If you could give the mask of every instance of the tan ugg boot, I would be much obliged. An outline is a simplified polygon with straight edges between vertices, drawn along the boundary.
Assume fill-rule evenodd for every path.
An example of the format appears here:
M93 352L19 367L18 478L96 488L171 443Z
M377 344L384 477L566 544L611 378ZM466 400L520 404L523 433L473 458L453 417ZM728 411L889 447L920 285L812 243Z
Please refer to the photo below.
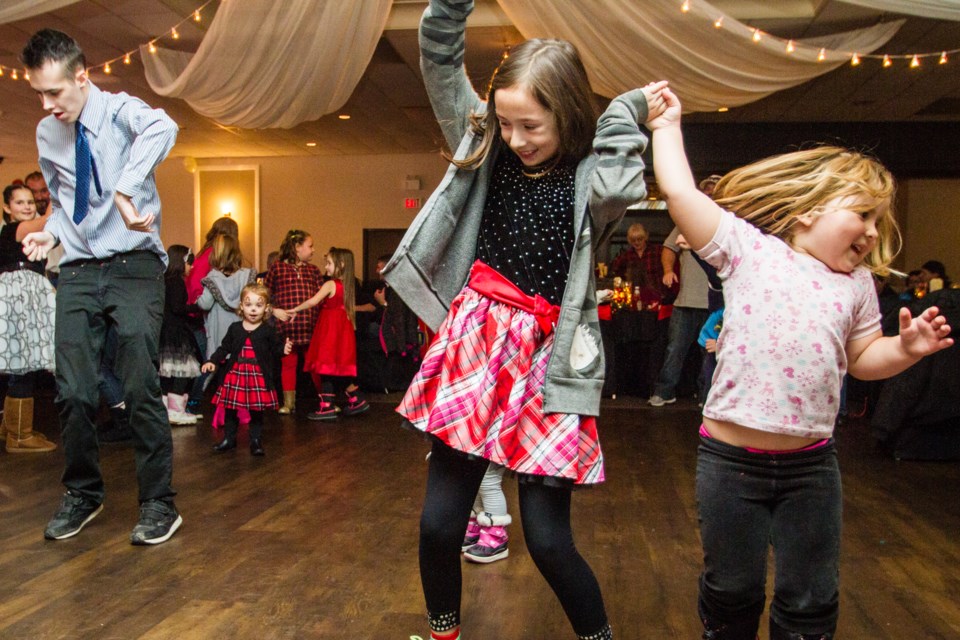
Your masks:
M56 449L56 444L47 440L43 434L33 430L33 420L34 398L12 398L8 396L4 402L4 423L6 427L6 452L11 453L39 453L52 451Z
M292 391L284 391L283 394L284 403L278 410L279 415L289 415L295 413L296 390Z

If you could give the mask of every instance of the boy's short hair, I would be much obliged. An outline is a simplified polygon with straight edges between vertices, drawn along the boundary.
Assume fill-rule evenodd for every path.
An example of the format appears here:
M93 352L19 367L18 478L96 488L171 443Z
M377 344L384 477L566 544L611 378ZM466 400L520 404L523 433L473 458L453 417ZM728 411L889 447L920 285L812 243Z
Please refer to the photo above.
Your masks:
M60 31L47 28L33 34L22 51L20 58L27 69L39 69L49 62L62 62L66 73L71 75L79 69L86 67L85 57L78 43L70 36Z

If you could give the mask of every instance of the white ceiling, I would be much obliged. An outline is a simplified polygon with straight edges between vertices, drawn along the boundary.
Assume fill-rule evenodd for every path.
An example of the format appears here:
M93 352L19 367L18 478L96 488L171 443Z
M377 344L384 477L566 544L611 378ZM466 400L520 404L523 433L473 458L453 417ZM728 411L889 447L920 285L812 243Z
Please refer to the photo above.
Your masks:
M363 78L342 112L351 116L348 121L331 114L288 130L242 130L227 128L194 113L183 101L158 97L148 87L136 55L130 65L116 64L112 75L95 72L94 81L107 91L125 91L167 111L182 127L173 155L205 157L285 156L431 152L438 149L441 139L420 79L415 27L425 4L422 0L395 0L388 27ZM848 65L812 81L726 113L692 114L687 122L720 123L758 122L941 121L955 124L960 119L960 55L945 66L928 64L914 71L903 66L884 71L878 64ZM18 67L17 55L31 33L46 26L60 29L78 38L91 66L121 56L189 17L203 0L84 0L60 10L0 27L0 65ZM715 6L742 21L781 37L804 38L870 25L889 16L834 0L711 0ZM9 73L0 80L0 156L27 163L35 159L34 129L43 114L27 82L10 80ZM486 81L505 47L522 39L494 0L480 0L468 33L467 66L480 87ZM899 33L882 50L892 55L960 48L960 23L909 17ZM216 8L216 1L205 11L202 22L185 24L178 42L164 41L164 45L195 51Z

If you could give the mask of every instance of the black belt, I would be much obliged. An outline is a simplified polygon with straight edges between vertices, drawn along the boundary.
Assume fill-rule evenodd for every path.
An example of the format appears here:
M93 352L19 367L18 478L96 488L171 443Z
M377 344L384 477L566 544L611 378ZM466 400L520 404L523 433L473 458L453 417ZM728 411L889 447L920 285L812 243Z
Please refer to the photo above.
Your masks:
M150 256L155 256L159 258L155 252L148 250L135 250L131 251L118 253L108 257L102 258L84 258L61 264L61 269L64 267L71 267L87 265L92 265L101 266L109 264L115 261L131 258Z
M0 267L0 273L12 272L22 270L29 270L42 275L44 274L44 266L41 262L18 261L13 263L9 263Z
M252 358L238 357L235 362L238 364L258 364L256 359Z

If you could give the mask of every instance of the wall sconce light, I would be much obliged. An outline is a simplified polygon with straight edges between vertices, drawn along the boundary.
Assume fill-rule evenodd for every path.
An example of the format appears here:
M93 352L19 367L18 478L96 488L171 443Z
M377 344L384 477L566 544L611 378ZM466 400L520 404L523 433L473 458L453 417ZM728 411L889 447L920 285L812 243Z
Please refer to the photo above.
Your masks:
M233 202L225 202L221 204L221 212L223 217L228 217L228 218L232 217Z

